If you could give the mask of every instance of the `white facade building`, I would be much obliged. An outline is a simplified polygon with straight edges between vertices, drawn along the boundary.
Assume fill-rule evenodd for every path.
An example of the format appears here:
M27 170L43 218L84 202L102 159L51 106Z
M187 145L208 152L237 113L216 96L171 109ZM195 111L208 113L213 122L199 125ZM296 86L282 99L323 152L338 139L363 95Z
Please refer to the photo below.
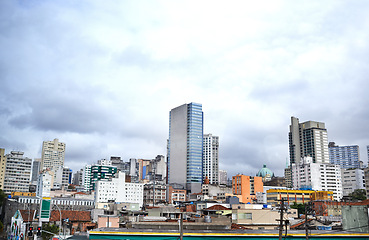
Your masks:
M121 202L134 203L138 203L141 207L143 204L143 184L137 183L125 183L125 173L119 172L118 178L113 178L110 180L101 180L96 182L95 189L95 202L98 203L111 201L115 201L117 203Z
M4 193L9 194L12 192L29 192L29 186L31 178L31 173L32 159L23 156L25 152L15 151L11 151L11 153L5 155L6 162L4 178L4 184L2 189Z
M204 134L203 137L203 178L208 177L210 185L211 184L219 185L219 138L218 136L214 136L211 134Z
M54 171L55 172L54 177L54 184L58 184L66 189L69 185L71 182L71 177L72 171L70 168L62 166L58 166Z
M38 179L36 192L36 196L41 197L50 197L50 192L52 185L52 175L45 171L39 175Z
M330 164L324 163L313 163L312 157L305 157L297 164L292 164L292 183L294 189L311 189L317 191L332 191L335 200L340 201L342 197L342 187L341 170L339 165Z
M358 189L365 189L365 185L364 170L360 169L341 169L342 182L343 196L347 196L355 190Z
M85 189L85 192L89 192L91 190L91 186L92 174L91 169L92 165L86 165L84 169L83 174L82 183Z

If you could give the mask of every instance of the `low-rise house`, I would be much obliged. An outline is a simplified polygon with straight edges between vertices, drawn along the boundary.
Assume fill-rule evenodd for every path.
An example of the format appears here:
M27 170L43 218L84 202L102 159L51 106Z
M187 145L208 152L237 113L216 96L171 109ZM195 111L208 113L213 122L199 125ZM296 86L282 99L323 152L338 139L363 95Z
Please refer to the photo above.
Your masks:
M84 211L62 210L52 210L50 215L50 219L49 222L55 224L59 226L61 223L63 232L67 234L73 234L77 231L86 232L86 231L91 229L96 228L96 223L92 223L91 220L91 212L89 211ZM59 221L61 220L62 222Z
M279 211L271 208L263 208L263 205L243 204L233 204L232 207L232 223L244 226L251 229L276 229L279 225L279 221L280 215ZM284 219L289 218L296 218L298 214L296 209L289 209L287 213L284 215Z

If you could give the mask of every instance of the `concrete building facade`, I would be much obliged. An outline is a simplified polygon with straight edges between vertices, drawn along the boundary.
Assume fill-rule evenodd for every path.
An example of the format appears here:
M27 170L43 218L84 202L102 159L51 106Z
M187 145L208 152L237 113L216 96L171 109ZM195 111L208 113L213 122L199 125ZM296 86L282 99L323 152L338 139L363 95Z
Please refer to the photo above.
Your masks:
M291 122L289 136L289 145L290 161L290 165L294 163L299 163L303 157L309 156L312 157L314 163L329 163L328 138L327 131L325 127L325 123L320 122L310 121L299 123L299 119L295 117L291 117Z
M63 188L67 189L70 183L71 185L72 175L72 169L69 168L65 166L59 166L54 170L55 174L54 175L54 184L57 183Z
M214 136L211 134L204 134L203 139L203 178L208 177L210 185L211 184L218 185L219 183L219 138L218 136Z
M104 179L96 181L95 199L95 203L99 203L113 201L117 203L121 203L125 202L130 203L139 203L140 206L143 206L143 184L139 183L129 183L125 182L125 173L119 172L118 177L110 179Z
M259 192L263 192L263 186L262 177L257 177L247 176L240 174L237 175L232 177L232 190L233 194L237 196L239 198L240 202L247 203L253 203L253 201L256 201L256 193Z
M332 191L334 194L334 200L340 201L342 197L342 185L341 170L339 165L330 164L326 163L314 163L312 157L304 157L300 163L296 164L292 164L292 184L294 189L310 190L321 191Z
M51 187L52 189L53 183L53 179L51 173L50 175L48 171L43 171L39 176L38 178L36 192L36 196L41 197L50 197Z
M366 189L365 178L363 169L359 169L355 168L357 169L341 169L342 184L343 196L349 196L354 190L359 189Z
M168 151L167 155L168 157L168 184L180 184L190 190L194 188L193 192L197 192L201 191L201 184L203 180L203 167L202 163L203 159L203 119L202 104L192 103L188 104L184 104L171 110L170 113L169 128Z
M222 185L226 186L228 181L227 176L227 171L225 170L219 170L219 184Z
M53 141L43 141L42 150L41 165L41 169L53 169L64 165L66 144L61 142L59 142L59 140L55 138Z
M6 162L5 172L4 179L4 184L3 189L4 193L9 194L12 192L28 192L31 178L31 173L32 159L24 157L24 152L16 151L11 151L10 154L5 154Z
M31 180L32 184L37 184L38 177L41 171L41 159L39 158L37 158L33 160L32 165Z
M357 145L343 146L339 146L334 143L335 142L330 142L329 145L329 153L330 163L333 164L340 165L342 169L343 168L361 168L362 164L360 160L360 155L359 146Z

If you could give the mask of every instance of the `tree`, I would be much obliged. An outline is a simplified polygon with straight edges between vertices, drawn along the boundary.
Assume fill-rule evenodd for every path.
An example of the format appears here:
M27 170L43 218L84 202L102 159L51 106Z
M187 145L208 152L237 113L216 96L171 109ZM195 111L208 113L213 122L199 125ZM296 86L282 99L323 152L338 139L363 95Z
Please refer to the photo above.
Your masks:
M301 204L297 204L295 201L292 205L290 205L291 208L299 210L298 211L298 215L303 214L305 214L305 205L300 203Z
M46 223L48 224L43 224L42 226L42 230L46 230L42 232L42 239L44 240L51 239L53 235L49 233L46 233L49 232L54 233L54 234L58 234L59 232L59 227L57 225L53 224L52 224ZM46 231L47 231L48 232L44 232Z
M367 199L366 194L366 190L362 189L358 189L354 190L351 194L348 195L351 197L352 201L360 201L365 200Z
M4 201L7 197L7 195L2 191L4 190L0 189L0 205L2 206L4 202Z

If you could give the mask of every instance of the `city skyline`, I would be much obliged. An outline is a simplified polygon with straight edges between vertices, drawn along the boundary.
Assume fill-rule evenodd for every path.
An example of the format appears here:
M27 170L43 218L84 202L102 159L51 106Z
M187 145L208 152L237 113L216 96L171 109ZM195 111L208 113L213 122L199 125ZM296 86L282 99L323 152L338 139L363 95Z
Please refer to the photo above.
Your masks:
M312 121L324 122L328 133L328 141L343 145L359 145L361 160L367 165L366 147L369 143L367 120L369 116L368 75L367 58L369 35L366 30L369 22L368 1L306 1L302 3L293 1L274 1L260 2L236 1L231 3L217 2L193 2L116 2L30 1L24 2L2 1L0 7L3 23L0 27L3 37L0 41L1 69L0 80L2 91L0 98L0 146L8 153L13 150L20 150L29 158L41 158L42 142L57 138L67 145L64 164L75 171L100 159L118 155L127 162L131 158L151 159L158 155L165 155L168 136L168 111L184 103L197 102L202 104L204 115L204 133L212 133L219 137L219 169L227 170L229 177L239 173L254 176L265 164L280 177L289 158L288 135L291 115L297 117L303 122Z

